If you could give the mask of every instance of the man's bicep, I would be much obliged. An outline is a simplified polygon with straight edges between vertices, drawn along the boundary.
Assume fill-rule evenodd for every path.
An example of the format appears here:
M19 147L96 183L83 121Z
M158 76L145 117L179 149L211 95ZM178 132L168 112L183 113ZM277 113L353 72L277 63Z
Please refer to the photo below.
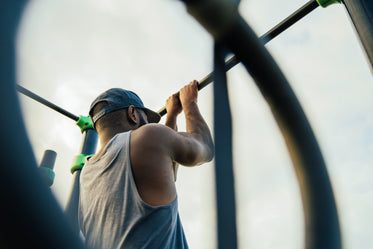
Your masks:
M160 156L169 156L170 159L182 165L189 166L199 165L210 160L208 146L204 145L201 138L197 135L184 132L177 132L166 126L157 124L150 124L140 128L139 130L133 132L141 134L138 140L142 142L140 148L146 148L153 154Z

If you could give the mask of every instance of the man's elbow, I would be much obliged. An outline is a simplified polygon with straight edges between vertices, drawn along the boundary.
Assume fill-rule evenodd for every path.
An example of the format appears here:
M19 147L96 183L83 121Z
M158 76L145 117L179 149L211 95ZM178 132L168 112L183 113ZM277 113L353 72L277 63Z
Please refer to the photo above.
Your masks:
M179 163L183 165L184 166L191 167L195 166L199 166L208 162L212 161L212 160L214 157L214 148L205 148L204 150L200 150L199 153L192 153L185 157L188 158L182 162Z
M215 152L214 145L211 146L207 149L206 162L208 162L212 161L215 155Z
M197 165L200 165L209 162L213 160L215 154L214 145L212 144L204 147L203 153L201 153L199 158L197 160Z

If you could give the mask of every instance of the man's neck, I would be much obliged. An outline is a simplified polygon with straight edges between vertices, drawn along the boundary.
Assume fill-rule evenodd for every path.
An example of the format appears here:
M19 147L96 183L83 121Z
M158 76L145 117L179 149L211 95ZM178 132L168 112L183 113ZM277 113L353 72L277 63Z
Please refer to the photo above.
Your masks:
M89 160L94 160L98 157L99 157L105 147L110 140L117 134L128 131L130 129L107 129L107 130L99 132L100 148L100 150Z
M116 128L106 129L106 130L99 133L99 137L101 146L101 148L104 148L109 141L117 134L125 132L130 130L130 129L122 127L118 128Z

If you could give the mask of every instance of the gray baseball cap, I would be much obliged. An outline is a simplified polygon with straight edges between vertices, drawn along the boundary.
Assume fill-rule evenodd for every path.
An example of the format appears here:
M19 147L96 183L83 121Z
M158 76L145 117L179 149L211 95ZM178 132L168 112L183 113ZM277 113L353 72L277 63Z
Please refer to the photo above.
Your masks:
M158 123L162 117L158 113L151 110L145 107L142 101L137 94L131 91L119 88L111 88L98 96L92 103L90 107L89 115L92 121L93 125L102 117L107 114L114 111L121 109L126 108L132 105L137 108L141 108L145 112L147 116L148 122L153 123ZM101 109L93 116L93 110L96 105L101 102L106 102L108 105Z

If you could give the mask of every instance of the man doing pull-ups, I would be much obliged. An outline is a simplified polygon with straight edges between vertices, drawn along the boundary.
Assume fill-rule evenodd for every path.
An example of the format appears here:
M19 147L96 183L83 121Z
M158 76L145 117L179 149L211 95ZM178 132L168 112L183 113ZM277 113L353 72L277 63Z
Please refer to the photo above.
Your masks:
M213 159L214 147L210 131L199 110L197 103L198 93L198 81L194 81L184 87L177 93L168 98L166 102L167 115L165 125L157 124L160 119L160 115L146 108L139 97L133 92L117 88L110 89L96 98L91 105L89 113L100 140L101 148L96 155L88 159L81 173L80 180L80 190L79 223L88 248L93 249L117 249L121 248L132 249L184 249L188 248L178 210L177 194L175 184L178 165L191 166L200 165ZM184 111L186 123L186 132L178 132L176 125L177 115Z

